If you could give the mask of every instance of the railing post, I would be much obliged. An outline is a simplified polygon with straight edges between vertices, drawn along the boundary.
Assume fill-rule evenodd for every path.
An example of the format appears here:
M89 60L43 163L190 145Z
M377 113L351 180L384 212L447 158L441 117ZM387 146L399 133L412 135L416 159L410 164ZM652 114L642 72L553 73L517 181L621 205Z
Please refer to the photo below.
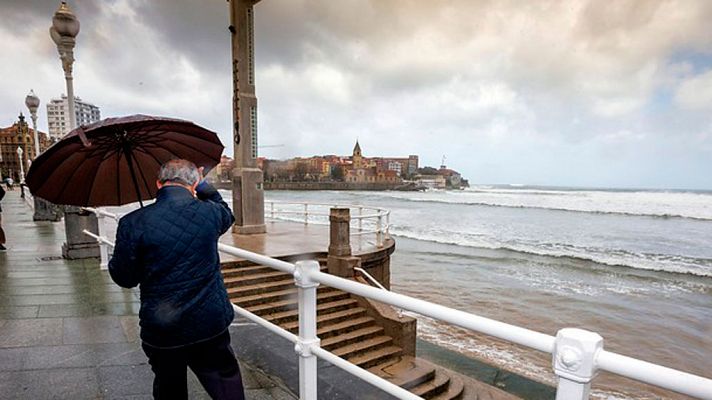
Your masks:
M298 290L299 334L299 338L294 350L299 354L299 380L300 400L317 400L317 359L310 349L320 346L320 339L316 336L317 328L317 288L319 284L311 279L310 273L319 271L319 262L312 260L298 261L295 265L294 279Z
M597 373L596 357L603 347L603 338L596 333L576 328L566 328L558 331L553 354L553 368L559 379L556 396L556 400L584 400L589 398L590 383Z
M359 212L358 227L358 231L360 232L364 231L362 229L362 218L361 218L363 214L363 207L360 207L358 208Z
M377 218L377 224L376 241L377 247L383 247L383 218L381 214L379 214Z
M386 228L385 230L386 234L386 238L389 238L390 236L390 211L387 211L386 214Z
M308 223L308 205L306 202L304 205L304 224L307 225Z
M102 241L100 244L100 270L107 270L108 268L109 257L108 256L108 245ZM106 217L101 213L97 213L98 227L97 236L103 236L103 233L106 231L105 226L105 221Z

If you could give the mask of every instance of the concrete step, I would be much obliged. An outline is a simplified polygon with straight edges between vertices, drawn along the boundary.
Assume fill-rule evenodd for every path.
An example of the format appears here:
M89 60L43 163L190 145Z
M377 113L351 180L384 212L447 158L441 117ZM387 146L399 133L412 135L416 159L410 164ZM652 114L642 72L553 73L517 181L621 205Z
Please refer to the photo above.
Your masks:
M269 291L286 289L295 287L294 281L291 277L283 280L266 282L250 285L240 285L228 288L228 295L238 297L247 296L262 293Z
M435 374L434 378L415 387L410 390L413 393L423 398L430 399L438 395L446 392L451 379L449 375L436 368Z
M369 369L369 371L387 380L396 385L408 390L429 381L433 379L435 375L436 367L429 362L409 356L404 356L390 363L384 363L376 366Z
M267 266L259 265L251 265L243 267L235 268L225 268L221 270L224 278L233 278L259 274L263 273L272 272L278 272L285 273L272 268Z
M464 395L464 383L460 377L456 376L450 376L449 384L447 390L429 399L434 400L458 400L463 399Z
M241 260L237 261L233 261L221 262L221 270L226 270L242 268L254 266L258 266L253 262L246 260Z
M269 268L267 271L238 276L231 277L223 278L226 288L229 288L243 285L246 286L267 282L289 279L291 275L286 273Z
M334 349L340 348L362 342L364 342L383 334L384 330L382 327L376 325L372 325L363 328L352 330L348 332L332 336L321 340L321 347L330 351Z
M378 336L344 346L332 349L331 352L336 355L343 358L348 358L352 357L391 345L393 342L393 337L382 335L384 336Z
M318 326L331 323L337 323L349 319L359 318L365 315L366 311L364 308L358 307L335 312L328 312L332 310L321 308L320 307L326 304L317 306L317 322ZM293 309L265 316L264 318L273 323L281 325L285 329L289 330L298 327L298 309Z
M347 358L348 361L365 369L372 367L381 363L384 363L401 355L402 349L396 346L389 346L387 347L381 348Z
M242 308L254 305L277 302L283 300L290 300L297 301L297 287L288 289L271 291L267 291L262 293L246 296L230 296L231 301ZM334 299L335 297L346 298L350 296L345 292L335 289L327 287L321 287L317 289L317 294L326 293L333 293ZM342 294L342 296L338 296L335 292Z
M375 326L375 320L371 317L365 315L361 317L346 320L336 323L327 323L317 328L317 335L321 339L327 339L331 337L343 334L370 326Z
M345 299L343 292L334 291L336 292L320 293L317 294L317 312L319 311L321 304L325 306L320 308L323 310L332 310L332 312L343 310L357 306L358 302L354 299L348 298L348 294ZM245 308L256 315L261 315L273 314L288 310L297 309L297 303L296 298L294 299L284 300L272 303L259 304Z

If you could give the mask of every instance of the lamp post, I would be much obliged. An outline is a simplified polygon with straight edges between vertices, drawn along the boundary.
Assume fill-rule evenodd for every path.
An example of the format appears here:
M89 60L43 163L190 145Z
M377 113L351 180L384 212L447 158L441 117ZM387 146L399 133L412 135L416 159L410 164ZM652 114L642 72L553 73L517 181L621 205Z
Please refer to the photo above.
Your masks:
M61 218L61 211L57 206L37 196L34 196L34 208L33 221L59 221ZM32 89L29 94L26 96L25 103L30 112L33 124L34 154L33 159L36 159L39 155L41 151L39 134L37 130L37 110L40 104L40 100L35 94Z
M52 25L49 30L52 39L57 46L65 75L68 103L70 130L76 128L75 98L74 98L72 70L74 59L73 50L76 43L76 37L80 29L80 23L65 1L62 1L58 9L52 17ZM67 240L62 247L63 258L73 259L94 258L99 258L99 245L92 239L82 233L84 229L94 232L98 232L98 226L96 216L92 213L85 212L80 207L65 206L65 231Z
M24 151L23 150L20 146L18 146L17 151L19 163L20 173L20 183L24 183L25 179L23 156Z
M37 110L40 104L40 99L35 95L32 89L28 95L27 95L25 100L25 104L30 112L33 125L33 134L35 154L35 159L40 153L40 149L39 138L37 130Z
M72 71L74 59L73 50L76 43L75 39L80 29L80 23L65 1L62 1L60 6L52 18L52 25L49 30L51 38L56 44L62 64L65 75L68 101L68 108L70 124L70 130L76 128L76 120Z

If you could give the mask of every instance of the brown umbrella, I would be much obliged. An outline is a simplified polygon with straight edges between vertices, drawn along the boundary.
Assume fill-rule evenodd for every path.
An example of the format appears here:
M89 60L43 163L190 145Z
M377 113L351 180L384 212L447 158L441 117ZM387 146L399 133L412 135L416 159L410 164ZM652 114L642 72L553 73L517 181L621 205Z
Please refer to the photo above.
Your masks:
M161 165L171 159L179 158L190 160L207 171L218 164L224 147L215 133L185 120L141 115L134 115L120 118L108 118L73 130L33 161L26 179L27 184L33 194L57 204L81 206L116 206L154 198L157 191L155 183Z

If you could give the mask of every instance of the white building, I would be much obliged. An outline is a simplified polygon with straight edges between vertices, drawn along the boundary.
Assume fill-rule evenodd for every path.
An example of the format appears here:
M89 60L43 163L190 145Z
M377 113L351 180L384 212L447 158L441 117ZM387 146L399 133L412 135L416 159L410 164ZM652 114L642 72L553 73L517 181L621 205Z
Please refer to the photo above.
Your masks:
M59 139L71 130L68 109L68 96L62 95L61 99L52 99L47 105L48 130L51 138L55 140ZM75 106L76 122L77 126L94 122L100 120L100 109L92 104L84 102L78 97L75 96Z

